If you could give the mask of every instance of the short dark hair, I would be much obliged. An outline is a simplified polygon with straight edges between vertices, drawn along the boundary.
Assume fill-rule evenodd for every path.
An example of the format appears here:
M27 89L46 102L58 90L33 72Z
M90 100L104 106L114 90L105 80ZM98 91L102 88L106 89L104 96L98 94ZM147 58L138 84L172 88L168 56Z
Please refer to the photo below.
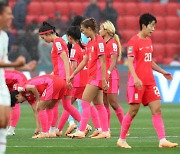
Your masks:
M154 21L155 21L156 24L157 22L157 21L156 17L149 13L146 13L141 15L139 20L140 30L142 30L142 25L144 24L146 26Z
M5 7L8 7L8 3L3 1L0 1L0 14L2 14L4 10Z
M14 105L18 102L17 101L16 95L20 93L16 90L14 90L10 92L11 100L11 107L16 106Z
M57 36L58 34L56 32L56 28L47 22L45 20L42 25L41 25L39 29L39 33L45 32L51 30L52 30L51 33L56 33Z

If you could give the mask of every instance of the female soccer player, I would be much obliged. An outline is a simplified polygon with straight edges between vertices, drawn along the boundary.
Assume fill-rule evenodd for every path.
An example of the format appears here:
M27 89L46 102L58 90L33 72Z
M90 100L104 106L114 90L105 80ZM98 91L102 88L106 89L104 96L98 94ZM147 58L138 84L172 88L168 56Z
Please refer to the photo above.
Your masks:
M14 90L13 88L15 84L18 84L26 81L27 79L25 75L21 72L14 70L5 70L5 77L7 86L10 92ZM12 106L12 110L10 118L10 125L7 132L7 135L15 135L15 129L20 117L20 104L16 103L17 104L10 105Z
M71 92L72 84L68 80L70 76L70 65L68 55L68 50L66 44L62 38L57 35L55 27L54 27L46 22L43 22L43 25L40 27L39 32L40 37L46 41L48 43L54 42L53 43L53 45L51 55L53 67L53 71L52 74L57 75L58 75L63 79L65 80L68 87L68 89L65 94L65 96L62 100L62 102L64 109L72 115L74 119L76 119L79 123L81 118L79 111L71 104ZM62 135L62 131L60 129L57 133L58 136Z
M96 138L109 138L110 136L108 129L107 113L103 103L103 91L101 90L107 90L108 88L107 82L106 79L106 74L105 53L105 43L103 39L100 35L97 35L97 26L96 22L94 18L90 18L84 20L81 25L81 31L89 38L91 38L87 45L87 53L88 53L83 60L72 74L70 78L70 80L81 70L84 68L88 61L88 84L87 84L83 93L82 100L82 116L79 130L73 134L71 134L71 137L83 138L86 136L85 135L84 131L88 122L90 115L90 103L93 102L97 109L100 121L100 124L102 128L102 133L95 137Z
M127 94L129 105L129 109L123 120L120 134L120 138L118 140L117 145L123 148L131 148L126 141L126 134L128 131L132 122L138 111L141 103L145 106L149 106L152 116L152 122L159 139L159 148L169 148L176 147L178 144L166 140L164 126L161 114L161 107L159 90L158 89L155 82L152 70L154 70L164 75L165 79L172 80L171 74L167 72L158 66L152 59L152 55L153 51L151 39L149 38L154 30L157 22L156 18L152 15L148 13L145 14L141 15L139 20L140 26L140 32L136 35L132 37L128 43L128 62L129 74L128 81Z
M21 83L16 86L13 87L17 90L15 90L11 92L12 99L10 100L13 102L17 102L21 103L25 101L26 99L32 106L32 108L38 112L38 116L40 123L42 127L42 133L34 137L35 138L41 138L48 137L48 131L49 129L47 121L47 114L44 114L45 111L43 110L53 108L59 99L63 98L67 88L65 81L58 76L56 75L42 75L44 76L39 76L31 79L25 82Z
M109 129L110 127L110 111L109 104L111 105L115 112L117 116L120 123L121 125L122 123L123 117L124 115L123 110L118 103L119 82L119 77L118 70L116 67L117 58L121 56L121 46L119 38L117 34L115 34L115 28L113 24L109 21L105 21L107 22L102 23L100 27L100 31L99 32L101 36L102 36L106 43L106 66L108 71L107 72L109 80L109 89L106 91L104 91L104 102L108 113L108 117Z
M80 38L81 40L81 32L79 27L78 27L73 26L68 29L66 34L67 36L68 42L71 44L73 44L73 46L70 50L70 57L72 69L73 72L81 62L82 61L85 54L85 46L81 43ZM73 104L76 100L77 99L82 99L82 95L84 90L87 83L87 77L88 79L87 72L87 67L85 66L74 78L72 93L72 102ZM66 121L67 121L69 114L67 111L64 111L62 114L58 127L59 130L62 130ZM65 132L65 136L73 131L72 129L69 129Z

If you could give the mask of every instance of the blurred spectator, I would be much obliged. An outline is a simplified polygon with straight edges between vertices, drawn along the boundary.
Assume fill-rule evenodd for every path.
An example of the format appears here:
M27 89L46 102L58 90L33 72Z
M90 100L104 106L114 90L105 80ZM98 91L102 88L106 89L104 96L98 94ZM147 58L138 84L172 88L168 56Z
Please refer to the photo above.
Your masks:
M64 33L65 34L67 28L67 24L62 20L60 12L55 12L55 21L54 22L56 29L60 29L60 31L58 32L61 37Z
M40 57L39 62L41 64L51 66L52 64L50 56L51 54L52 44L48 43L47 43L40 38L39 37L38 49Z
M15 40L15 36L13 32L8 28L9 29L5 29L6 32L8 36L9 40L8 47L8 51L10 51L11 47L13 44Z
M152 2L152 0L142 0L142 2Z
M160 3L164 3L164 4L169 2L169 0L160 0Z
M180 66L180 60L179 62L180 58L178 55L175 55L173 60L170 64L170 66Z
M37 61L39 60L39 56L37 48L38 44L39 38L37 33L34 33L34 27L31 25L27 25L25 33L20 39L22 43L27 50L28 52L31 56L32 60L36 60Z
M90 5L86 7L88 8L85 9L84 15L85 17L90 18L92 17L95 18L95 19L98 25L100 23L101 19L101 12L100 8L97 4L97 0L90 0Z
M112 22L116 29L118 29L117 26L117 21L118 15L117 11L113 8L112 4L112 0L107 0L106 3L106 7L103 11L102 14L102 18L104 21L108 20Z
M18 1L17 1L12 11L13 13L14 18L13 20L13 24L14 28L18 30L22 30L25 26L27 11L27 6L30 2L30 0L20 0Z
M31 56L26 49L26 48L19 44L20 43L16 40L15 40L11 47L11 48L8 54L8 58L10 61L14 61L20 56L21 56L25 57L26 63L30 62L32 60L31 57Z

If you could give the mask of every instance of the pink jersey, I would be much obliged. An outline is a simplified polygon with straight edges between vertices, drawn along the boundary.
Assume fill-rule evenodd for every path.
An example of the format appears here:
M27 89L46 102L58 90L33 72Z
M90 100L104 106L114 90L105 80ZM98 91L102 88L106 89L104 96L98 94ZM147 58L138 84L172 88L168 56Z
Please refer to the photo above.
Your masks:
M111 57L111 55L116 54L117 56L118 52L118 50L117 41L116 43L115 39L111 38L107 43L106 41L106 69L108 70L112 62ZM116 65L111 73L110 78L113 79L119 79L118 69L116 67Z
M26 81L27 79L25 75L21 72L14 70L5 70L5 75L6 83L8 87L9 91L12 91L15 84L18 84Z
M133 56L134 58L134 60L133 65L136 73L138 77L143 83L143 85L151 85L155 83L155 82L152 70L152 64L151 66L152 60L152 51L153 53L152 42L151 40L148 36L146 39L142 39L138 36L136 35L132 37L128 43L128 56ZM132 76L129 71L128 84L128 86L134 86L134 81Z
M68 49L66 44L64 40L60 37L59 37L55 39L53 43L52 51L51 52L51 56L52 60L53 68L54 75L59 75L62 79L66 79L66 75L64 65L64 63L60 56L61 53L64 52L67 54L67 58L68 56Z
M77 63L77 67L80 64L83 59L84 55L86 54L85 49L82 49L79 44L75 44L71 50L70 60L72 61L76 61ZM73 80L74 81L73 83L73 87L82 87L86 86L88 78L87 69L86 65L83 69L84 70L82 70L77 74L76 75Z
M87 45L87 52L89 60L88 61L88 75L90 79L98 80L102 80L102 75L100 63L99 56L101 55L105 55L105 43L103 39L100 35L97 35L94 39L89 41Z

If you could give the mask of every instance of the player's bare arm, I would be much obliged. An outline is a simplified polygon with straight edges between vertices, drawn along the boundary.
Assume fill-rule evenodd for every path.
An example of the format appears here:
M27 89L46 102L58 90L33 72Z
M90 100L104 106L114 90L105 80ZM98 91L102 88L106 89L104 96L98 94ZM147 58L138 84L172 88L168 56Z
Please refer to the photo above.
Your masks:
M27 85L26 88L26 90L33 93L35 97L37 102L38 102L40 98L39 93L35 86L33 85Z

